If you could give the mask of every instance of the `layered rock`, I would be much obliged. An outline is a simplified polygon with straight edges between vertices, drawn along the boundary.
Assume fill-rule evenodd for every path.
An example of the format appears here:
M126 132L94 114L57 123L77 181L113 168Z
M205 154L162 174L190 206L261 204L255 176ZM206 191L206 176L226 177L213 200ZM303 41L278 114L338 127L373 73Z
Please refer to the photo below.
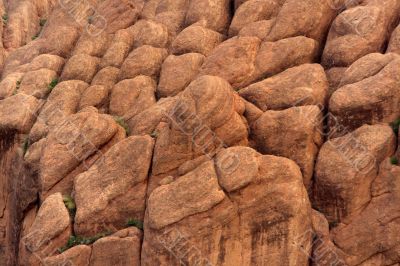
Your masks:
M142 255L142 265L177 265L182 261L189 264L222 265L232 264L259 265L267 260L272 265L281 265L283 259L285 265L305 265L308 259L308 255L300 250L296 241L298 236L311 228L310 209L306 191L303 185L300 171L296 164L287 159L259 154L250 148L236 147L223 150L217 154L215 162L208 160L171 182L154 189L149 198L145 221L145 232Z

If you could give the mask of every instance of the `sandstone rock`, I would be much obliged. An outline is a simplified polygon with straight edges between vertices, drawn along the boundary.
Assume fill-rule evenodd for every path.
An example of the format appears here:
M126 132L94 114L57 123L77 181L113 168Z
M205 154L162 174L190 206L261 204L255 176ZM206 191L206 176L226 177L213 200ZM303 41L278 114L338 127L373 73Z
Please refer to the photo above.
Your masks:
M177 55L187 53L199 53L205 56L209 56L213 49L222 42L224 38L222 34L195 24L184 29L174 40L171 48L173 53Z
M280 1L282 6L276 18L274 25L268 35L267 40L272 41L298 36L304 36L316 40L318 45L323 43L326 37L326 33L337 14L338 10L332 7L332 1L305 0L301 1L291 0L286 1Z
M120 76L120 80L133 78L139 75L146 75L154 78L158 78L163 60L167 57L167 53L166 49L160 48L156 48L148 45L144 45L132 51L126 59L121 67Z
M256 78L260 78L274 75L287 69L299 65L313 62L318 52L318 44L315 40L301 36L295 37L280 40L275 42L262 42L255 61L255 66L257 70Z
M316 105L323 107L325 104L327 98L328 88L328 82L323 69L320 65L314 64L305 64L297 67L290 68L281 73L259 82L253 84L240 90L239 92L242 97L254 104L263 111L272 110L280 110L296 106L309 105Z
M15 72L6 76L0 83L0 99L3 99L13 95L13 93L16 93L17 91L18 85L20 82L24 74L19 72Z
M140 254L141 248L142 232L135 228L128 229L122 230L111 236L102 238L98 240L93 244L93 248L90 261L91 266L125 265L140 266ZM129 231L130 232L123 233L123 231Z
M79 54L92 56L93 57L99 57L103 56L109 44L109 35L105 32L104 31L99 34L91 34L87 31L85 31L81 36L76 44L74 51L73 50L73 55L79 55Z
M71 232L70 217L68 211L64 205L62 197L60 193L57 193L50 196L45 200L40 208L33 224L29 230L27 235L21 240L20 246L23 251L21 259L22 265L40 265L39 262L47 257L56 253L58 248L64 245L67 241Z
M355 217L347 224L340 224L331 231L331 238L337 246L339 250L343 253L341 257L346 263L346 265L388 265L397 263L400 252L399 247L399 239L395 233L399 228L399 222L396 216L398 211L399 195L399 181L400 167L390 164L389 160L385 160L380 166L379 174L372 184L371 191L372 198L359 215Z
M92 81L91 85L99 85L103 86L109 90L111 90L111 89L117 81L118 76L119 72L119 69L114 67L106 67L97 72Z
M65 62L65 59L59 56L50 54L41 54L33 59L31 63L29 65L29 70L34 71L43 68L49 69L54 71L58 74L60 74Z
M200 71L200 75L214 75L225 79L235 88L245 85L252 81L255 74L256 68L254 64L260 44L260 40L255 37L236 37L227 40L216 47L206 59Z
M77 176L74 181L74 187L77 210L74 227L77 234L90 236L105 230L104 226L113 226L117 228L123 228L129 219L134 219L143 220L145 205L145 198L147 186L147 180L148 170L150 166L153 146L153 140L147 136L133 136L120 142L115 145L87 171Z
M85 54L78 54L71 57L67 62L65 66L61 75L61 80L65 81L68 80L81 80L90 83L93 77L97 71L97 68L99 63L99 59Z
M64 121L66 117L77 112L79 105L80 98L82 93L88 86L88 84L82 81L65 81L58 84L52 91L42 109L41 109L37 119L30 133L30 139L34 142L46 136L49 131L50 130L59 123Z
M279 156L283 156L293 160L299 165L302 171L305 187L311 189L311 179L313 174L314 164L319 148L322 144L323 140L322 135L322 116L320 110L317 106L303 106L301 107L294 107L281 111L267 111L253 124L251 133L257 145L258 150L264 154L271 154ZM283 134L286 138L280 138Z
M340 87L341 81L347 69L346 67L333 67L326 71L326 74L329 84L328 98L330 98L333 93Z
M162 48L166 47L168 40L168 31L166 27L162 24L158 23L148 20L140 20L134 24L130 29L132 33L134 40L134 47L139 47L145 45L149 45L155 47Z
M121 67L125 59L128 55L131 47L126 43L124 42L113 42L102 58L101 61L100 66L103 67L111 66L114 67Z
M28 95L32 95L38 98L45 98L50 91L49 85L52 81L57 79L57 73L52 70L42 68L42 69L34 71L30 71L26 73L23 77L18 90L19 93L23 93Z
M235 147L220 151L214 163L211 161L205 162L192 171L170 183L157 188L150 194L145 223L145 233L141 259L143 265L178 265L180 261L192 265L199 263L203 265L259 265L268 260L269 265L281 265L283 259L286 265L302 265L307 263L308 258L306 253L302 253L296 243L297 236L310 229L311 225L309 216L311 211L298 167L290 160L272 156L262 156L250 148ZM218 184L217 179L229 194L229 198ZM259 241L265 238L269 241ZM264 253L266 249L272 252Z
M232 146L242 142L246 142L248 133L246 123L241 116L245 110L238 112L237 107L238 103L231 87L226 81L220 78L211 76L201 76L192 82L179 97L174 106L166 112L168 125L164 124L160 129L155 147L152 172L155 175L167 172L176 168L185 161L192 159L205 154L211 154L223 146Z
M392 33L391 36L388 46L388 47L386 51L388 53L395 53L400 54L400 28L398 25Z
M262 20L255 22L250 23L246 25L242 28L238 34L238 36L250 36L257 37L262 40L265 40L273 25L275 21L276 20L272 19L270 20Z
M110 103L110 114L123 117L128 120L151 106L156 103L155 94L155 89L156 85L154 81L150 77L144 76L138 76L132 79L127 79L120 82L116 84L113 88L111 92Z
M100 85L95 85L88 87L83 93L80 100L79 107L80 110L84 108L89 106L93 106L99 109L103 108L107 108L104 106L106 106L109 94L109 90L104 86Z
M229 35L232 36L237 35L242 28L251 23L263 20L268 20L277 15L279 8L279 6L277 2L273 0L251 0L247 1L238 7L232 20L229 30ZM265 33L268 34L268 32Z
M343 221L344 223L361 212L371 199L370 190L371 184L376 177L377 167L384 158L393 154L395 146L395 139L391 127L384 125L366 125L359 128L353 132L341 137L330 140L323 145L319 153L315 171L314 202L316 209L324 213L330 223Z
M29 95L23 94L17 94L0 101L0 127L3 130L14 130L20 133L28 133L34 122L36 118L40 105L40 101L34 97Z
M386 0L383 2L369 1L364 5L360 5L346 10L338 15L331 27L323 54L322 63L325 67L339 66L343 67L351 65L355 61L368 53L381 52L388 37L387 31L391 32L394 23L398 17L397 11L400 4L394 0Z
M172 55L168 56L164 62L161 69L160 79L157 90L158 97L163 97L174 96L185 89L198 73L201 66L203 62L205 57L203 55L195 53L189 53L180 56L176 56Z
M40 161L40 174L41 192L44 193L48 191L65 177L70 172L76 168L80 163L91 155L97 152L99 148L108 142L114 135L117 131L117 125L111 116L99 114L92 109L88 108L76 114L67 117L60 123L51 130L47 138L47 142Z
M66 264L67 265L69 264L79 266L89 266L90 258L92 250L91 247L84 245L79 245L69 249L61 254L50 257L44 259L44 265L53 266L57 266Z
M189 25L199 22L204 23L204 27L220 32L224 32L229 24L230 14L230 1L226 0L201 0L195 1L191 0L186 14L186 24Z
M343 82L351 82L363 79L357 82L343 86L333 93L329 103L329 110L331 114L329 118L330 136L339 136L351 131L365 124L374 124L382 122L392 122L400 116L399 111L399 88L397 84L400 77L397 70L400 64L400 59L398 58L388 62L380 71L379 67L368 68L360 75L357 61L355 67L346 71ZM373 75L378 70L378 74Z

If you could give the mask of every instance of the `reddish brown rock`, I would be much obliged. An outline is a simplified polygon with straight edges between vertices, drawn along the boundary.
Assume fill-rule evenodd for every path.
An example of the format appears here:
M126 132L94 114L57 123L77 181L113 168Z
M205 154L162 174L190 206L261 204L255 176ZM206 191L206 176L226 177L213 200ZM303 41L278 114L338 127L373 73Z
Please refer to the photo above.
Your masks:
M34 71L30 71L25 74L21 80L19 88L17 92L35 96L37 98L45 98L50 92L49 86L53 80L57 80L57 73L52 70L42 68L42 69Z
M97 70L99 62L99 59L85 54L78 54L71 57L67 62L65 66L61 75L61 80L65 81L68 80L81 80L85 82L90 83Z
M57 193L50 196L45 200L40 208L34 221L27 234L23 238L20 243L20 259L21 265L30 265L39 266L42 261L48 256L51 256L56 253L58 248L62 247L67 241L71 233L70 217L68 211L64 205L61 193Z
M120 82L116 84L113 88L111 92L110 101L110 114L123 117L128 120L151 106L156 103L155 94L155 89L156 85L153 79L149 77L145 76L138 76L132 79L127 79Z
M261 265L267 258L271 265L281 265L283 259L286 265L307 265L309 249L304 253L298 248L297 237L312 227L309 216L311 212L299 169L296 164L287 159L271 156L262 156L250 148L235 147L221 151L214 162L206 161L185 175L179 177L170 183L159 187L152 192L149 199L145 223L145 233L141 259L143 265L176 265L181 261L189 264L224 265L234 265L238 263L242 265ZM218 181L222 185L226 192L219 186ZM261 242L260 239L269 239Z
M120 80L133 78L139 75L146 75L154 78L158 78L163 60L167 57L167 50L162 48L156 48L148 45L144 45L132 51L126 59L121 67L120 74Z
M257 149L264 154L271 154L279 156L283 156L293 160L299 165L302 171L304 183L308 190L311 188L311 179L313 174L314 164L319 148L323 144L322 117L320 109L316 106L304 106L300 107L294 107L281 111L267 111L253 124L251 133L257 145ZM284 138L281 137L283 134Z
M128 229L122 230L111 236L102 238L96 241L93 245L92 252L90 260L90 266L97 266L120 265L125 265L140 266L140 260L141 242L143 233L136 228L130 228Z
M381 63L382 69L378 65L379 63L375 60L371 62L376 62L374 67L357 67L359 61L355 62L355 67L350 67L345 73L343 83L354 82L346 85L336 90L330 98L329 107L330 114L329 118L330 136L339 136L351 131L365 124L374 124L384 122L388 123L397 119L400 115L399 110L399 90L398 81L400 77L398 70L400 66L400 59L396 57L398 59L389 60L385 66L385 62ZM388 53L384 58L391 57ZM362 58L361 62L369 61Z
M187 53L199 53L205 56L209 56L213 49L222 42L224 38L222 34L198 25L193 25L184 29L174 40L172 44L172 52L177 55Z
M4 132L4 130L14 130L20 133L28 133L34 122L40 106L40 102L34 97L29 95L23 94L17 94L0 101L0 126Z
M69 249L61 254L50 257L47 258L43 260L44 265L53 266L57 266L66 264L67 265L69 264L79 266L89 266L90 258L92 250L91 247L84 245L79 245Z
M87 171L77 176L74 181L75 200L77 206L77 210L74 227L76 233L80 235L90 236L102 232L111 226L120 229L125 227L129 219L143 220L145 205L145 198L147 186L147 182L148 170L150 166L153 148L153 140L148 136L132 136L116 144L106 153Z
M300 66L288 69L281 73L259 82L253 84L240 90L239 92L242 97L254 104L263 111L272 110L280 110L296 106L309 105L317 105L322 109L326 102L328 90L328 82L322 66L315 64L306 64Z
M91 155L98 152L99 148L108 142L114 135L117 131L117 125L111 116L99 114L96 109L86 108L78 113L67 117L60 123L51 130L47 138L47 142L40 161L40 181L42 194L44 194L61 181L64 177L78 166L80 162L86 159Z
M315 171L314 198L314 204L316 209L324 213L329 222L333 223L342 221L347 222L360 213L365 207L371 199L370 191L372 182L376 178L377 168L382 160L394 153L395 143L395 138L392 130L389 126L383 125L376 125L370 126L366 125L359 128L353 132L341 137L330 140L323 145L319 153Z
M159 97L163 97L174 96L185 89L198 73L201 66L203 62L205 57L203 55L195 53L189 53L180 56L176 56L172 55L168 56L164 62L161 69L160 80L157 89L157 93Z
M139 47L145 45L149 45L154 47L163 48L167 46L168 40L168 32L167 28L163 24L159 23L149 20L140 20L134 24L130 29L132 31L132 35L134 40L134 47Z

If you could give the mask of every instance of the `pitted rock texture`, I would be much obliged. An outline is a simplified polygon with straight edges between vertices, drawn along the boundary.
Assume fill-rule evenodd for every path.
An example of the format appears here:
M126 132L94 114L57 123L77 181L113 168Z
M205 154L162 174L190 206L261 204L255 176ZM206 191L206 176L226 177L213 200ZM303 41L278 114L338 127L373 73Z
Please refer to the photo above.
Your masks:
M13 0L0 3L0 266L72 265L77 266L141 265L292 266L398 266L400 262L399 216L400 104L400 0L173 0Z

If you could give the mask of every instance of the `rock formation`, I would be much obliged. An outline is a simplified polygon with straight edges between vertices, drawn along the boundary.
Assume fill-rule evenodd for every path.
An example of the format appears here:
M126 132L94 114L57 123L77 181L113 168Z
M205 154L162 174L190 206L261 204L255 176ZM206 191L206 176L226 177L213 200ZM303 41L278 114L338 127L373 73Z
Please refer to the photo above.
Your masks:
M105 266L235 265L300 266L400 266L400 135L400 0L81 0L14 0L0 2L0 73L0 266Z

